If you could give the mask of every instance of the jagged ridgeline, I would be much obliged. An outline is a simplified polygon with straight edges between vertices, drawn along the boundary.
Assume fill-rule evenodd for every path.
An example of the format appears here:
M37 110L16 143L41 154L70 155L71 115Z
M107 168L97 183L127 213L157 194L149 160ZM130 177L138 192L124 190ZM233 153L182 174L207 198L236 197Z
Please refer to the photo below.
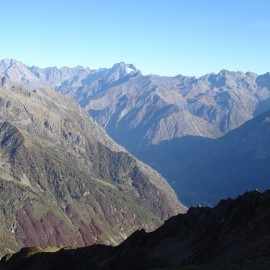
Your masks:
M186 210L167 183L159 174L146 165L137 160L122 148L112 141L94 121L87 112L74 102L49 89L28 90L21 86L12 83L1 74L0 101L0 249L0 254L15 251L22 246L37 246L42 247L60 245L82 246L97 243L118 244L135 230L142 227L148 230L153 230L169 217Z
M234 200L222 200L215 208L191 207L186 214L181 214L171 218L155 231L147 233L143 230L138 231L133 234L117 247L98 245L76 249L61 247L57 249L24 248L14 255L6 255L0 262L0 269L6 270L29 269L46 269L55 270L59 269L104 270L146 270L150 269L169 270L240 270L266 270L270 269L270 258L269 247L270 232L269 228L270 222L270 189L262 193L255 191L246 193Z

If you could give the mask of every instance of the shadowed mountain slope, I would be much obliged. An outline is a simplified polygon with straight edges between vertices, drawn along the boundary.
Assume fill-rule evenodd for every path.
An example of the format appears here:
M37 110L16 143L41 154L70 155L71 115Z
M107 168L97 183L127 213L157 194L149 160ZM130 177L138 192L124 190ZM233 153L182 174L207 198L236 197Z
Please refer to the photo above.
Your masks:
M179 215L171 218L155 231L150 233L141 230L134 233L125 241L117 247L113 247L101 245L78 249L72 249L64 248L55 253L44 253L41 249L32 248L24 249L15 255L3 257L0 264L2 270L25 269L77 269L116 270L177 269L253 269L267 269L270 264L270 233L269 229L270 223L270 191L268 190L263 193L256 191L246 193L234 200L230 199L221 201L214 209L201 207L190 208L186 214Z
M247 190L251 190L255 189L264 190L270 187L270 171L269 167L270 163L270 110L256 117L220 138L214 140L198 137L185 137L161 143L159 146L151 145L147 146L143 151L138 150L136 154L141 159L150 164L169 180L176 191L187 205L197 204L212 205L216 203L222 198L226 198L230 196L235 197Z

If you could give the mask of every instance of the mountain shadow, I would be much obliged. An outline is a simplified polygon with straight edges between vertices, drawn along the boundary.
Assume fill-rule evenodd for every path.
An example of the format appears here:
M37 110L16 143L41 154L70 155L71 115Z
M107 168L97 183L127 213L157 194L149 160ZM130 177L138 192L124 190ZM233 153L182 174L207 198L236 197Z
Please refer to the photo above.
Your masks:
M147 145L134 151L134 154L160 172L169 182L186 205L194 205L198 204L209 205L213 205L223 198L234 197L240 194L246 190L251 190L255 189L264 190L270 187L270 172L269 168L270 160L270 111L269 111L258 116L220 138L214 140L200 137L185 137L163 142L158 145Z
M146 270L150 269L177 270L191 269L195 270L212 269L248 269L265 270L270 268L270 229L270 189L262 193L256 191L248 192L234 200L230 199L220 201L218 205L213 208L203 207L191 207L186 214L181 214L170 218L160 228L148 234L143 230L136 231L121 244L116 247L101 245L94 245L89 247L74 249L70 247L59 247L57 252L53 252L53 247L45 250L38 248L25 248L13 255L6 255L0 262L0 270L23 270L27 269L36 270L77 269L84 270L88 269L103 270Z

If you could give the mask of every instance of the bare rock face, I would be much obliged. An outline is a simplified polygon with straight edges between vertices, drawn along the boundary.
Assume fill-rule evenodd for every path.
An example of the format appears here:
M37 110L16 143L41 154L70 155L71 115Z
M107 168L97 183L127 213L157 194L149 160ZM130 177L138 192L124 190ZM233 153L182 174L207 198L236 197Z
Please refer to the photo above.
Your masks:
M0 212L1 228L8 239L4 239L0 246L2 254L22 246L36 245L43 248L49 245L63 245L82 246L86 244L100 243L117 244L138 228L153 230L165 219L180 212L184 212L186 208L180 204L174 192L163 178L156 172L146 165L138 161L121 147L114 143L94 121L85 110L70 99L65 98L54 91L49 89L28 90L21 86L10 83L0 88L0 141L1 145L0 154Z
M47 269L62 269L67 265L73 270L79 265L81 270L88 269L106 270L116 269L121 270L129 269L133 270L162 269L188 269L209 269L268 269L270 264L269 242L270 236L270 189L262 193L256 191L248 192L234 200L230 199L220 201L218 205L213 208L196 207L190 208L186 214L181 214L171 218L155 231L147 233L143 230L138 230L117 247L101 245L96 245L79 249L73 249L63 248L56 252L49 252L34 248L23 249L16 254L4 257L0 262L1 269L6 270L21 269L25 267L31 269L41 269L45 261Z

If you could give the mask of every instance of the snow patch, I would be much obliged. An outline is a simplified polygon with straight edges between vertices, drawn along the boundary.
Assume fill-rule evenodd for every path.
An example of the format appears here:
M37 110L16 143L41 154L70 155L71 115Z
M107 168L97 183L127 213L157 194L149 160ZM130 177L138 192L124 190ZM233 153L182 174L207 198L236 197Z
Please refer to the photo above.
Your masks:
M129 67L125 67L125 70L127 74L131 74L135 72L135 70L134 69Z

